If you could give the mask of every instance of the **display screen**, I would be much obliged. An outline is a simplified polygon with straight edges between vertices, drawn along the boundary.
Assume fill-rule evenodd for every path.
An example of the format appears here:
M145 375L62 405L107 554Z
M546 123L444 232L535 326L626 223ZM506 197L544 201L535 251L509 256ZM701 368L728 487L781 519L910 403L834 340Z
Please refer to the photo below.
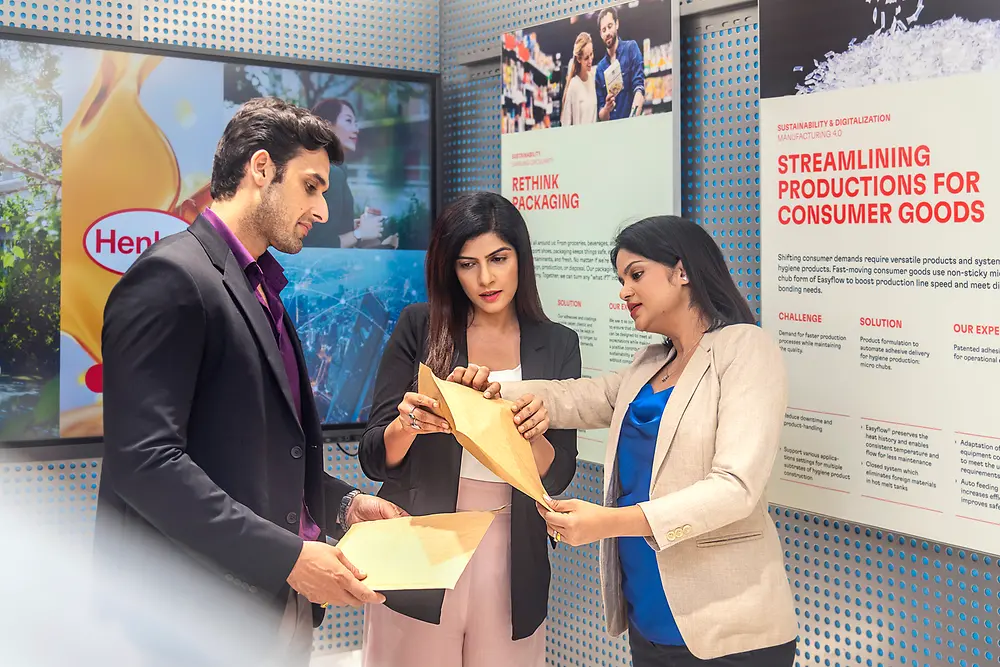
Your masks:
M345 148L345 164L331 166L328 223L315 226L298 255L275 254L290 281L281 295L300 335L321 419L327 425L352 425L367 420L375 373L388 336L404 305L425 299L423 264L435 202L434 117L436 82L434 75L312 67L176 51L124 48L108 43L45 42L0 33L0 442L103 435L101 332L104 306L110 290L135 259L156 240L184 230L211 201L209 186L213 156L223 129L241 103L258 96L275 96L311 109L332 121Z

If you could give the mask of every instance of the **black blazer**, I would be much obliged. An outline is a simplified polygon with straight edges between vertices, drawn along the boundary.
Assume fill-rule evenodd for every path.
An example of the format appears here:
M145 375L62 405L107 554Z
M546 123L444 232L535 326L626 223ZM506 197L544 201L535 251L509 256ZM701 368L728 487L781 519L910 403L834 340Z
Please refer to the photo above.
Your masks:
M98 504L94 555L106 566L143 572L137 558L168 556L207 576L201 580L224 582L223 590L238 590L245 604L261 606L278 615L285 606L289 590L286 579L300 553L299 520L303 498L323 533L340 536L336 520L340 502L353 487L324 473L322 433L298 337L286 313L284 323L294 345L301 381L302 420L298 420L279 351L267 316L228 245L206 219L200 217L185 231L165 238L148 249L115 285L106 304L102 334L105 449ZM314 620L318 626L324 610L314 606Z
M413 516L456 511L463 448L451 434L419 435L401 465L394 469L386 468L384 430L398 415L397 406L406 392L414 390L420 362L426 359L430 307L425 303L409 306L404 309L385 350L376 380L370 421L359 446L359 459L365 475L383 483L379 495L403 508ZM531 637L547 615L550 572L546 529L532 499L514 489L511 510L511 597L513 640ZM578 335L572 330L557 323L521 324L521 366L523 379L573 379L581 376L581 358ZM547 437L555 449L555 458L543 483L550 496L562 493L572 481L576 470L577 444L575 431L549 430ZM430 623L439 624L444 591L407 591L386 594L386 606L400 613ZM456 342L457 365L468 364L465 336Z

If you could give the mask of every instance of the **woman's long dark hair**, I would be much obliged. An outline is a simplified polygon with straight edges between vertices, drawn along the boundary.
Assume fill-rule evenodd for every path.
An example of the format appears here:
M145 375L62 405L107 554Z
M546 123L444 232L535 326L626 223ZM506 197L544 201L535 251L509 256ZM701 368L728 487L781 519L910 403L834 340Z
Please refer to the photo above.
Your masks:
M519 211L506 199L493 193L478 192L462 196L447 206L435 223L426 257L426 280L430 314L427 365L440 377L447 377L455 364L455 341L463 338L470 321L472 305L462 288L457 276L456 262L466 242L489 232L494 232L516 252L518 265L518 287L513 301L519 322L547 322L537 289L528 228Z
M688 276L692 302L708 320L709 326L706 332L739 323L756 323L752 311L733 281L721 251L709 234L694 222L675 216L655 216L637 222L627 227L617 235L611 255L611 262L615 267L618 255L622 249L674 269L681 261Z

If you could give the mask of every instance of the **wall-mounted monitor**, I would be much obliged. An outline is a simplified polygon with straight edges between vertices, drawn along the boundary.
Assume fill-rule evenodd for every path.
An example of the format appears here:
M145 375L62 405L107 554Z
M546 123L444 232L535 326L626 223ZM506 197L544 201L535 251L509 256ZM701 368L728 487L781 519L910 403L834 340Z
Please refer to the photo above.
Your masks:
M320 416L326 426L357 426L367 419L378 359L403 306L425 299L424 256L437 201L435 135L438 94L438 75L329 65L313 61L266 59L230 53L6 29L0 31L0 442L24 442L62 438L99 438L103 433L100 337L104 304L112 287L137 256L158 239L184 230L211 201L209 185L213 156L223 129L239 105L256 96L277 96L315 111L332 121L346 150L345 164L332 166L328 223L316 226L298 255L276 254L290 281L282 296L302 340Z

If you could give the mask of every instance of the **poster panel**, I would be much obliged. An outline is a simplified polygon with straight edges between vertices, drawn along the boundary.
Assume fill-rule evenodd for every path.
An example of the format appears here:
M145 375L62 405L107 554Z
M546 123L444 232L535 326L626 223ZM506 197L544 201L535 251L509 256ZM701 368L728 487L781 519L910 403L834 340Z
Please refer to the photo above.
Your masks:
M790 394L782 446L768 494L772 502L996 553L1000 552L1000 414L993 405L1000 374L1000 138L995 128L1000 109L1000 4L983 0L904 0L900 2L761 0L761 192L763 325L780 341L789 370Z
M609 254L615 233L627 224L651 215L676 214L679 205L678 156L679 42L678 13L675 0L636 0L503 35L501 120L502 192L523 213L530 231L540 293L547 316L576 330L580 337L584 377L596 377L630 364L635 353L654 338L637 331L619 295L620 287ZM607 433L590 431L579 434L580 458L603 463Z

